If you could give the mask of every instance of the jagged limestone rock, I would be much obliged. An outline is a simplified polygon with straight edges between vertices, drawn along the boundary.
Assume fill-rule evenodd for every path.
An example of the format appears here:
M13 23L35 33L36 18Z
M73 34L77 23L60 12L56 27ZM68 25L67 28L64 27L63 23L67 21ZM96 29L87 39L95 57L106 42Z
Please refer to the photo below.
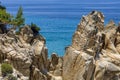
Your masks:
M99 31L102 31L104 28L104 17L102 13L100 12L94 11L89 14L90 15L84 16L82 18L80 24L79 24L75 33L73 36L72 43L72 47L76 49L77 50L82 50L87 46L86 42L87 43L89 38L87 37L93 37L94 38L96 33Z
M0 37L0 62L2 63L7 59L9 60L10 64L12 64L14 68L18 71L24 76L30 77L29 78L29 80L38 80L38 78L40 78L39 80L47 80L46 74L45 76L41 71L46 68L47 60L48 56L47 58L48 53L47 55L47 49L45 45L45 42L42 36L36 35L38 36L34 36L32 31L30 27L28 26L24 26L26 27L21 28L20 33L19 35L15 35L14 33L14 38L6 34L1 34ZM45 78L46 79L42 79L43 75ZM36 69L31 69L34 67ZM31 77L32 76L34 77Z
M77 28L77 29L74 34L72 40L72 45L66 48L66 52L64 57L63 60L63 80L119 80L120 78L120 27L119 27L120 25L117 27L113 21L110 21L104 28L104 17L102 13L97 11L94 11L92 12L86 16L83 16L80 23Z
M0 34L0 63L7 62L13 66L14 70L14 76L19 76L18 79L21 80L27 80L29 77L29 80L120 80L120 25L117 27L113 21L110 21L106 26L105 28L104 23L104 16L101 12L95 11L94 11L87 15L88 16L83 16L80 23L77 28L73 36L72 42L72 46L66 47L66 52L63 58L58 56L56 53L52 54L51 59L48 59L48 55L47 51L48 51L45 45L45 39L40 35L34 35L33 31L31 30L29 26L26 26L20 29L20 33L19 35L15 35L15 33L12 34L13 31Z
M20 80L28 80L26 79L33 80L50 80L55 78L55 80L61 80L62 78L62 58L59 57L55 54L50 55L52 56L51 60L48 59L48 50L45 44L46 43L44 38L40 35L35 35L29 26L25 26L20 29L20 34L16 35L14 29L12 30L11 28L11 30L4 34L0 34L0 63L6 62L6 60L12 65L15 71L14 70L14 75L19 75L19 77L15 76ZM50 75L47 73L52 72Z
M49 65L49 69L48 67L49 70L48 74L51 78L51 80L62 80L62 70L63 62L63 58L58 56L56 53L52 53Z

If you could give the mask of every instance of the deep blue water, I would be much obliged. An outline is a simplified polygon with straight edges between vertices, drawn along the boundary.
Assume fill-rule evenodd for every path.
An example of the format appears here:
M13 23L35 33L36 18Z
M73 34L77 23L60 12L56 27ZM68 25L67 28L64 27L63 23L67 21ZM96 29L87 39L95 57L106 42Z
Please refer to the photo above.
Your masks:
M12 15L16 14L19 6L23 6L24 12L24 16L26 19L26 23L29 24L32 22L33 22L40 26L41 29L40 34L41 34L46 38L47 44L46 44L48 48L49 54L49 55L53 52L55 52L59 54L60 56L64 55L64 48L69 45L71 44L72 36L74 32L76 29L78 23L79 23L82 16L87 14L93 10L97 10L103 12L105 16L105 24L109 22L110 19L114 20L117 24L120 20L120 1L118 0L4 0L0 0L7 8L7 9Z

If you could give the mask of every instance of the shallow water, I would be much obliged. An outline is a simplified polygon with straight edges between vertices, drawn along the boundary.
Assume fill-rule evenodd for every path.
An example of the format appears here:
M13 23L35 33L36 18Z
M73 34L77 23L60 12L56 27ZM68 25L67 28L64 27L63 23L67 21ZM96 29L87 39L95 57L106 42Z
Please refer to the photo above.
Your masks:
M96 0L96 2L92 0L4 0L0 0L6 7L7 5L7 9L12 15L16 14L19 6L23 6L24 12L24 16L26 19L26 23L28 24L32 22L33 22L40 26L41 29L40 34L41 34L46 38L48 50L49 51L49 55L53 52L55 52L62 56L64 55L64 48L69 45L71 44L72 36L74 32L76 29L77 25L80 21L80 19L82 16L87 14L93 10L97 10L103 12L105 16L105 24L109 22L110 19L114 20L117 24L120 20L120 1L118 0Z

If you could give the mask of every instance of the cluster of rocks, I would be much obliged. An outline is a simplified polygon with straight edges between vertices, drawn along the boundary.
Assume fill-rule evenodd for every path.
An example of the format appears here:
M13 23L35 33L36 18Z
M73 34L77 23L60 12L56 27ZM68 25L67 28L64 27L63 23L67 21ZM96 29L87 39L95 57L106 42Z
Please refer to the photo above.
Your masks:
M29 26L26 26L22 28L21 27L19 35L16 35L14 30L12 28L9 32L0 34L0 62L1 64L6 62L7 63L11 64L14 69L13 75L19 80L51 80L49 79L53 78L53 74L60 76L62 71L61 72L62 66L62 58L58 57L56 54L52 54L52 59L48 59L48 50L46 46L45 45L45 40L41 35L37 35L35 36L33 32ZM0 79L5 80L5 78L3 77Z
M34 33L29 26L26 26L20 29L20 31L19 35L16 35L14 30L11 29L10 31L6 33L6 31L2 31L3 28L1 29L0 34L0 64L4 63L8 63L11 64L14 70L13 75L19 80L120 80L120 26L116 26L116 24L112 21L110 21L105 27L104 24L104 16L101 12L95 11L94 11L89 14L85 16L82 17L80 24L79 23L77 29L75 32L72 39L72 43L71 46L66 47L65 50L66 51L64 56L60 57L54 53L52 54L50 60L48 57L48 50L45 44L46 43L44 38L40 35L34 35ZM1 80L5 80L5 77L0 77ZM0 76L2 75L1 72L1 67L0 70ZM0 27L2 26L1 24Z
M105 27L104 24L104 17L102 13L97 11L94 11L92 12L86 16L83 16L80 23L77 28L73 36L72 43L72 45L67 47L66 46L66 51L65 55L63 59L64 60L63 65L63 80L120 80L120 26L117 27L113 21L110 21Z

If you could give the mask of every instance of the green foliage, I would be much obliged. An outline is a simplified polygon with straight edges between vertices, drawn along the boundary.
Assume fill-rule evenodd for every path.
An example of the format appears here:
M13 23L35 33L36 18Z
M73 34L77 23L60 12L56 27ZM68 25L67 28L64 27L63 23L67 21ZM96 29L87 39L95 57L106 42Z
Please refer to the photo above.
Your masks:
M40 30L40 26L39 28L36 24L32 23L31 24L30 26L32 30L35 34L38 34Z
M1 1L0 4L0 22L5 24L10 22L11 16L10 14L6 12L6 8L5 7L1 5Z
M8 75L8 80L17 80L17 78L11 74Z
M7 14L6 10L4 10L0 9L0 22L1 22L5 24L10 24L11 22L12 17L8 12Z
M20 32L21 25L22 27L25 23L25 20L23 16L23 10L21 6L20 6L16 15L16 17L13 16L7 12L5 7L1 5L1 2L0 5L0 23L9 25L12 26L10 25L14 26L14 29L18 28L16 29L19 31L16 32L17 36ZM40 27L33 23L32 22L30 26L31 28L34 33L34 35L38 35L40 30ZM5 27L6 27L6 26L5 25Z
M23 16L23 10L21 6L20 6L18 10L18 12L15 19L12 21L16 23L13 24L19 27L22 25L24 25L25 20Z
M9 74L12 74L13 73L13 69L11 65L6 63L2 63L1 67L2 75L5 76Z
M23 11L22 7L20 7L16 16L17 17L13 17L11 14L7 13L6 9L3 9L3 6L2 9L0 7L0 23L10 25L15 26L15 28L20 27L23 25L24 25L25 20L23 16Z
M20 6L18 10L18 12L16 18L21 18L23 14L23 10L21 6Z

